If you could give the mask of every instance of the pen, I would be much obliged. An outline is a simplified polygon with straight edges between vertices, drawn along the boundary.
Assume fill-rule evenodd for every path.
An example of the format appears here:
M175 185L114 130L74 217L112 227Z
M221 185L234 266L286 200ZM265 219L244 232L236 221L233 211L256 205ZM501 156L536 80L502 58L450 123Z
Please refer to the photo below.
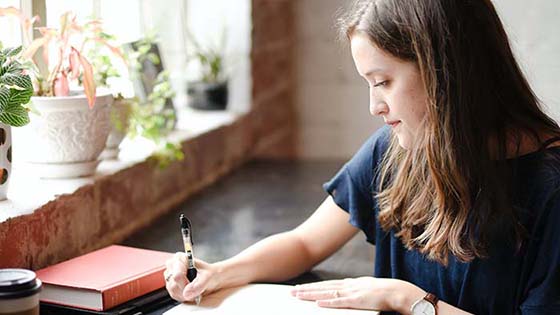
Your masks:
M187 256L188 262L187 272L186 276L190 283L196 278L197 274L197 270L195 266L194 256L193 252L192 231L192 227L190 222L182 213L180 216L181 227L181 231L184 247L185 252ZM201 300L201 296L197 296L195 299L196 304L199 305Z

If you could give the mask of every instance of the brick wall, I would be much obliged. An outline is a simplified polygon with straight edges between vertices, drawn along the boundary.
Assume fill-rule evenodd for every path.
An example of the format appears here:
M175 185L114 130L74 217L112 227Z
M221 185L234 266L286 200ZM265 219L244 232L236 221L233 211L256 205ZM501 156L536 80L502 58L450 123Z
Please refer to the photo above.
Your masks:
M256 158L291 158L295 156L296 130L297 123L294 108L294 48L295 44L294 7L294 0L252 0L252 19L253 23L251 56L253 85L252 92L252 108L250 114L252 118L256 134L259 140L256 150Z

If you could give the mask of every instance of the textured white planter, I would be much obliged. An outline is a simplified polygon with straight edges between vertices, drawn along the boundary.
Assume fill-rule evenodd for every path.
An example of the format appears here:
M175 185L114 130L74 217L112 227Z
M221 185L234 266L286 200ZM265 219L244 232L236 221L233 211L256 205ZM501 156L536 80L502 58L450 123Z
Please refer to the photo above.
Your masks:
M129 122L129 118L131 113L132 107L130 99L117 98L114 101L111 108L111 118L110 116L111 123L110 132L106 144L105 148L101 155L101 159L117 159L120 150L119 146L122 141L126 135L126 131L128 130ZM119 122L122 127L122 130L117 129L115 125L115 119Z
M12 156L11 158L12 151L11 126L0 123L0 200L4 200L7 198L7 194L9 182L11 175L11 164Z
M40 115L30 114L30 123L22 128L13 128L14 143L17 143L14 157L25 162L25 166L34 168L35 173L44 178L66 178L93 175L99 162L98 157L104 148L110 129L110 108L113 98L109 92L102 92L98 91L95 104L93 109L88 108L87 99L83 94L65 97L32 97L31 102Z

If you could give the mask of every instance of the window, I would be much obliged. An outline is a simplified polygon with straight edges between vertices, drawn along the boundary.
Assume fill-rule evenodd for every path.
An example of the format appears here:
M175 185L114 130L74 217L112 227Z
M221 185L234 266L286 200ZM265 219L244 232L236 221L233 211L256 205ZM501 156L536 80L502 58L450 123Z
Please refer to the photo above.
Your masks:
M19 20L15 17L8 17L4 16L0 18L0 41L3 43L4 47L13 47L21 45L22 41ZM0 8L5 8L11 6L20 9L20 0L0 0Z

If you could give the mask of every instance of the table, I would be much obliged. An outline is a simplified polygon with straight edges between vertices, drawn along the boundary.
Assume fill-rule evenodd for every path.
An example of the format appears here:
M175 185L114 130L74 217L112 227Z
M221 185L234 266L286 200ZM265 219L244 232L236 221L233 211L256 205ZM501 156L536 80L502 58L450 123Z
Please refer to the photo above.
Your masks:
M141 231L131 236L121 244L125 245L174 252L182 250L182 242L179 230L179 216L182 212L192 221L195 256L209 262L219 261L236 254L250 245L270 235L288 230L295 227L305 220L328 195L321 188L322 183L334 176L344 161L315 162L305 161L253 161L235 171L204 191L194 196ZM356 277L373 274L374 262L374 247L367 244L364 234L360 233L333 256L317 266L312 271L284 283L293 284L348 277ZM148 315L160 315L170 306L153 311Z

